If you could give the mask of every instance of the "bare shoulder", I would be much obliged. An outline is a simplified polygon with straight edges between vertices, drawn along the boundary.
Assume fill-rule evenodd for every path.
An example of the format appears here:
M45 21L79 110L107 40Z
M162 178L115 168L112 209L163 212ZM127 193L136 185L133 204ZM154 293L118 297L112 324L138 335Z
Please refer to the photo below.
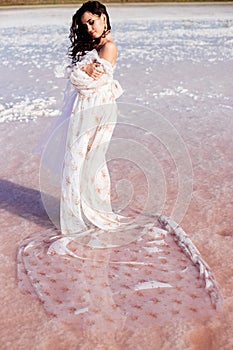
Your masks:
M100 57L108 61L113 65L115 65L117 56L117 48L114 42L112 41L107 41L101 48L99 54Z

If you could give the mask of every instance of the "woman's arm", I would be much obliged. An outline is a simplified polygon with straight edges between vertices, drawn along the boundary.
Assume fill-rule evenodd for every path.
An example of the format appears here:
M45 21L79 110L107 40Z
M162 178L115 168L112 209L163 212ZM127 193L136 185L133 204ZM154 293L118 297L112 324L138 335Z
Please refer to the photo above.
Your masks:
M98 79L103 75L104 71L104 70L101 64L95 61L92 63L88 64L87 63L85 67L83 67L84 72L94 79Z
M104 59L109 62L113 66L114 66L116 62L117 52L117 48L115 44L111 41L109 41L100 49L99 53L99 57ZM100 63L99 63L95 61L95 62L86 65L83 69L88 75L94 79L100 79L104 72L104 70Z

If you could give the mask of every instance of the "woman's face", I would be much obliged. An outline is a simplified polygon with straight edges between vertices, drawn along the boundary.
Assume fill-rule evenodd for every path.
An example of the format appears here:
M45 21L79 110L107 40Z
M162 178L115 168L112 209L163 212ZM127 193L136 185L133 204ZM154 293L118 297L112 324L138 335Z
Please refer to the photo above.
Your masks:
M99 38L103 33L106 21L106 16L103 14L100 15L102 16L99 16L90 12L86 11L81 17L81 21L84 27L88 33L94 39Z

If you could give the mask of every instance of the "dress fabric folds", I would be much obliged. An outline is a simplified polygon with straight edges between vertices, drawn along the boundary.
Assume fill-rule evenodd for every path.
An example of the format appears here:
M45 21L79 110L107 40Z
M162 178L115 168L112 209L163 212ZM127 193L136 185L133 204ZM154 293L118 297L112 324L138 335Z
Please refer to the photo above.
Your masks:
M117 106L115 101L123 92L119 82L113 79L114 67L107 61L99 57L98 52L94 49L86 54L70 71L69 77L72 87L65 110L65 120L69 120L62 143L63 151L59 149L54 151L63 158L59 160L61 170L60 222L58 227L36 233L21 244L18 254L18 273L19 285L22 290L37 297L51 316L59 318L68 323L78 324L82 327L99 327L103 329L128 325L133 327L151 325L152 322L166 321L171 318L200 317L208 315L209 311L221 305L222 297L218 284L208 265L203 259L200 253L188 236L178 224L165 215L138 213L128 216L121 215L113 211L111 203L111 181L105 156L117 122ZM100 62L105 72L100 79L94 80L84 72L83 66L94 61ZM52 171L57 172L57 164L52 163ZM50 155L46 161L57 159Z

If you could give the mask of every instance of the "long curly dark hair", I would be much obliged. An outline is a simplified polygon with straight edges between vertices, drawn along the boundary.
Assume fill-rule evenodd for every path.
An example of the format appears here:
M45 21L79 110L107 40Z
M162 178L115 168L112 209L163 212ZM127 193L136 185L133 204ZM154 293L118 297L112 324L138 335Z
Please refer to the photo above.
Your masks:
M89 35L82 23L81 20L82 15L87 11L97 15L100 17L102 13L106 15L106 23L107 27L103 34L104 35L111 30L109 17L106 8L103 4L98 1L87 1L79 8L72 18L72 24L70 28L70 33L69 37L71 42L71 46L69 47L68 54L71 59L73 64L80 60L81 56L85 55L85 51L90 51L95 48L98 44L101 38L94 39Z

